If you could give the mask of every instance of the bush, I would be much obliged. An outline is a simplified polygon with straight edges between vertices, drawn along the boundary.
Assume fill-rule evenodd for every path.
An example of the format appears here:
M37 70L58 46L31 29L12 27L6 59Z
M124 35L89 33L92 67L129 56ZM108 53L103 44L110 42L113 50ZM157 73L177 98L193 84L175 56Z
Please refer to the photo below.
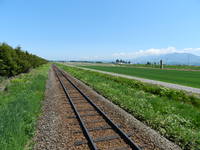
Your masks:
M33 68L38 67L38 66L47 62L46 60L42 58L32 54L30 54L26 51L27 52L22 51L20 47L14 48L5 43L0 44L0 76L5 76L10 77L24 72L28 72L30 68Z

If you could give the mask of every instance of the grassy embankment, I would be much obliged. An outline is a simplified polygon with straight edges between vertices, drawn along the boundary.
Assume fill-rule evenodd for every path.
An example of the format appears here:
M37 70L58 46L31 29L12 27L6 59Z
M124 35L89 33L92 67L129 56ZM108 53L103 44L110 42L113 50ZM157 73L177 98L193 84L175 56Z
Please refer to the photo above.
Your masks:
M49 64L47 64L32 70L31 72L26 74L22 74L15 78L11 80L5 91L0 92L0 149L5 150L21 150L30 143L31 138L33 137L37 118L40 112L41 101L44 97L45 85L48 75Z
M183 92L148 84L145 84L138 81L117 77L112 76L94 72L70 67L58 64L58 66L62 68L74 76L83 81L87 84L92 87L103 95L122 108L126 110L140 120L153 128L172 141L173 141L179 145L184 149L194 149L196 150L200 148L200 104L199 106L200 100L194 97L187 95Z
M140 77L148 79L156 80L161 81L172 83L189 86L197 88L200 88L200 71L189 71L171 70L162 70L158 69L142 68L125 67L121 67L103 66L84 66L84 67L92 69L95 69L103 71L111 72L128 75L133 76Z

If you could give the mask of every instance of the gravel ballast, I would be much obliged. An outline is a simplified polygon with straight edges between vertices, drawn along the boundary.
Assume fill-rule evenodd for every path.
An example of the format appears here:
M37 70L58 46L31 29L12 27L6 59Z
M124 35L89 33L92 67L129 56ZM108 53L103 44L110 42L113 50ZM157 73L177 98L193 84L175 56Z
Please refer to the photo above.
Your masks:
M38 121L37 129L36 134L34 140L35 144L34 146L34 150L38 150L45 149L52 150L56 149L60 150L69 149L69 150L76 149L88 149L87 145L83 145L78 147L73 146L75 141L82 141L86 140L82 133L78 134L72 134L76 131L81 131L79 124L78 126L78 121L74 118L69 119L70 116L74 116L73 111L69 104L67 104L65 96L54 73L51 68L49 74L49 78L48 82L46 86L45 100L43 102L42 113ZM134 141L138 143L145 149L179 150L181 148L176 145L160 135L155 131L148 127L120 108L103 97L80 81L70 76L70 77L75 84L98 105L101 109L105 111L108 116L113 120L126 128L126 132L130 133L131 131L135 135L131 137ZM96 125L98 126L98 122Z
M177 145L167 139L159 134L159 133L147 126L133 116L122 109L118 106L114 104L102 96L100 95L91 88L89 87L79 80L78 80L71 76L71 80L72 79L77 82L78 87L82 89L88 96L94 100L96 104L106 112L111 118L117 122L121 123L122 125L127 126L135 133L135 141L139 139L142 140L143 140L144 144L146 143L147 145L151 143L154 147L153 149L172 150L181 150L181 148Z
M65 117L71 115L67 111L71 107L67 106L65 98L58 85L58 83L56 78L52 70L52 68L49 73L49 79L46 88L45 96L45 100L43 102L42 113L39 119L37 127L36 134L34 140L35 144L34 146L34 150L41 150L45 149L50 150L66 150L66 147L69 147L71 139L69 139L71 133L67 131L70 131L70 126L67 125L67 121L69 120ZM70 121L73 122L73 120Z

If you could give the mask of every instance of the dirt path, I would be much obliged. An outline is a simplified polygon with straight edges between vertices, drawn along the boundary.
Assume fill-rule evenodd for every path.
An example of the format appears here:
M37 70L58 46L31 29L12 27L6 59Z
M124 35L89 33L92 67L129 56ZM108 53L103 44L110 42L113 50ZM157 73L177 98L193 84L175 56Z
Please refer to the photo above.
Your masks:
M80 139L85 138L81 135L75 135L73 131L80 129L80 127L76 125L71 124L78 124L76 119L68 119L72 114L72 110L66 102L66 98L59 84L58 80L52 70L50 70L49 75L49 79L46 87L47 87L45 95L46 95L45 99L43 102L42 113L39 119L35 138L34 139L35 143L34 150L63 150L88 149L87 144L86 146L82 146L78 148L74 146L74 142ZM78 80L77 80L72 77L71 78L76 85L83 90L87 96L91 97L94 102L103 110L104 110L109 117L123 126L127 127L130 131L134 133L133 139L145 150L154 149L177 150L181 150L178 146L169 141L150 128L145 125L126 112L103 97Z
M121 64L123 65L118 64L104 63L92 63L76 62L66 62L61 64L66 64L76 66L109 66L124 67L136 68L151 69L160 70L160 68L150 67L135 66L129 65L125 65ZM170 70L185 71L200 71L200 69L198 68L194 69L188 68L167 68L164 64L164 68L161 70Z
M147 79L138 77L132 76L121 74L109 72L97 70L95 69L83 68L84 67L71 66L74 67L81 68L81 69L88 70L101 73L110 75L115 76L117 76L130 79L138 80L142 82L158 85L164 86L170 88L181 90L191 93L198 94L200 94L200 90L199 88L195 88L187 86L180 85L176 84L170 83L159 81ZM70 66L72 65L68 65Z

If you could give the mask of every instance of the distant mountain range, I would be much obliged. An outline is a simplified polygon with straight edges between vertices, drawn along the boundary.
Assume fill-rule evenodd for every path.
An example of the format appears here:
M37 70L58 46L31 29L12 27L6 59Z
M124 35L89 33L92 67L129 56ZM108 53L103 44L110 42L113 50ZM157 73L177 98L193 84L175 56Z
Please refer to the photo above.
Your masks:
M157 55L147 56L136 58L131 60L131 62L135 63L139 63L144 64L148 62L153 62L151 63L155 62L157 63L162 59L164 63L164 64L173 65L200 65L200 56L192 55L194 54L184 53L169 53L171 54Z
M173 65L193 65L200 66L200 56L195 55L188 53L170 53L168 54L159 55L143 56L131 59L128 59L124 58L121 60L130 61L131 63L138 64L146 64L148 62L155 63L153 62L159 63L162 59L164 64ZM114 62L117 60L115 59L94 59L96 60L86 61L83 62L105 62L107 63ZM120 58L119 58L117 59L122 59Z

